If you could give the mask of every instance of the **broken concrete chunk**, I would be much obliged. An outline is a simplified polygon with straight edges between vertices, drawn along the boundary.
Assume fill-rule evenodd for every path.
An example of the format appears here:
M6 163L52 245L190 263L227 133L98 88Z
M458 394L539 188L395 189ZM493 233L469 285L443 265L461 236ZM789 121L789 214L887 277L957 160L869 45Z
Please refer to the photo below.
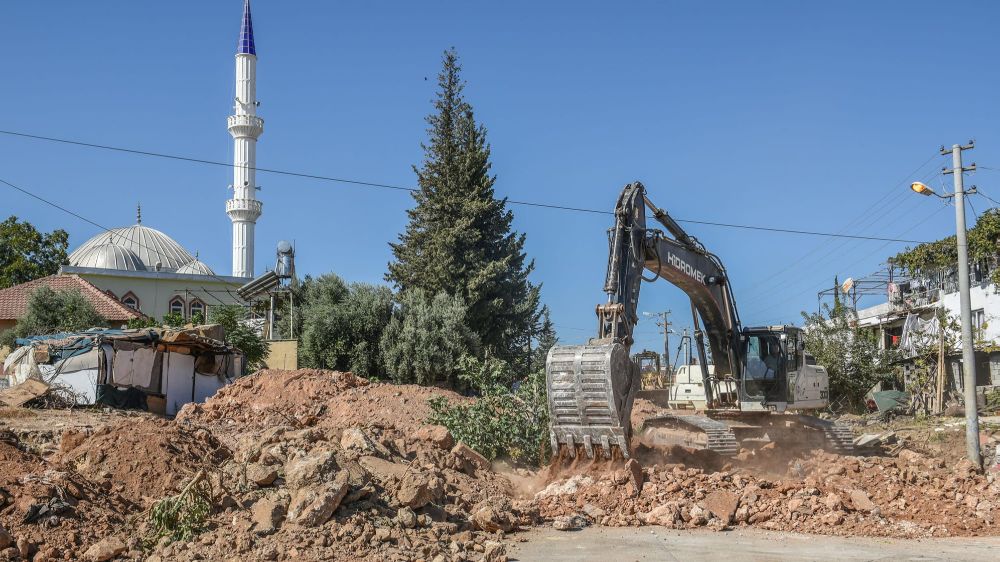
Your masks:
M285 463L285 478L290 488L294 489L331 480L337 469L335 454L333 450L327 449L315 449L307 454L294 457Z
M439 425L422 426L414 436L417 440L429 441L439 448L444 450L448 450L455 446L455 441L447 428Z
M411 471L406 473L399 485L396 495L397 500L402 504L414 509L418 509L426 505L443 494L443 483L437 478L425 473L415 471Z
M253 463L247 466L246 472L247 480L255 485L263 487L272 485L277 478L278 472L275 467Z
M293 497L288 510L289 520L305 527L315 527L323 524L329 520L340 505L349 490L348 477L347 472L339 472L334 480L335 481L298 489Z
M473 507L470 519L481 530L492 533L498 531L509 532L515 529L517 523L511 512L512 506L510 499L504 496L492 496Z
M112 559L123 553L127 548L126 544L118 538L107 538L88 548L84 555L85 559L94 562L104 562Z
M281 525L285 518L286 512L286 503L277 498L262 498L253 505L251 512L251 517L253 525L253 531L258 534L265 535L275 532Z
M353 451L360 454L371 455L376 454L377 451L376 446L368 436L360 428L350 428L343 431L340 444L344 450Z
M459 441L452 449L451 453L456 456L459 460L463 461L462 471L472 475L477 470L486 470L490 469L490 463L486 458L463 443Z
M721 520L727 525L731 524L735 515L739 502L739 497L730 491L718 490L708 494L702 502L706 509L713 515Z
M643 515L640 519L649 525L657 525L671 528L676 520L680 518L680 510L676 504L664 504L655 508L648 513Z
M642 468L638 461L631 457L625 464L625 469L627 473L629 481L633 485L634 495L638 496L641 492L644 479Z
M556 517L553 521L553 528L557 530L564 531L575 530L583 528L589 525L589 523L586 518L579 515L572 515L570 516L562 516Z
M854 508L856 511L870 512L874 511L877 507L875 503L870 498L867 493L862 490L855 489L850 491L849 497Z

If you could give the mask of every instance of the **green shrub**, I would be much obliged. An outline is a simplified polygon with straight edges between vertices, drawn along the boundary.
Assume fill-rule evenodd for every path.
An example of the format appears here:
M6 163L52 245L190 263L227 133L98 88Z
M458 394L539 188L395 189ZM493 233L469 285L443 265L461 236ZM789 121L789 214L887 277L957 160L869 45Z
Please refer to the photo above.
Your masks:
M481 396L470 404L453 404L443 397L437 397L430 400L432 415L429 422L446 426L453 436L489 459L505 458L517 463L539 465L548 459L548 414L546 400L544 371L539 371L515 383L513 374L508 364L498 359L488 358L482 360L467 356L461 360L461 378L471 387L479 390Z

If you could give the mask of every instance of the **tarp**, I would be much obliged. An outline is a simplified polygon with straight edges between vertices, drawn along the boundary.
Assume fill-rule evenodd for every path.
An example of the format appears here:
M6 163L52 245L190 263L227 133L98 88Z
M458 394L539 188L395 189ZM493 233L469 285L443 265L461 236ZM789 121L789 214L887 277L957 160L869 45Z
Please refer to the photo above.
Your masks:
M166 409L167 415L174 415L183 405L193 401L194 397L195 356L170 352L165 354L164 363L164 391L167 400Z

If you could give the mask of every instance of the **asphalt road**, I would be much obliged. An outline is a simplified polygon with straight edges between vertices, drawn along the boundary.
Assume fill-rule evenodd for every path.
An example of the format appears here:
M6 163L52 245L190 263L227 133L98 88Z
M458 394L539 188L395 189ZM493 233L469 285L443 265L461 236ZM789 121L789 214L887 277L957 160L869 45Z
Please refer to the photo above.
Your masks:
M777 561L927 561L970 561L981 562L1000 559L1000 537L988 537L907 540L854 537L849 538L749 530L741 530L726 532L668 530L658 527L637 528L592 528L571 532L560 532L548 528L532 530L513 539L526 538L527 542L515 542L507 554L511 559L523 562L574 562L637 561L717 562L728 559L740 562Z

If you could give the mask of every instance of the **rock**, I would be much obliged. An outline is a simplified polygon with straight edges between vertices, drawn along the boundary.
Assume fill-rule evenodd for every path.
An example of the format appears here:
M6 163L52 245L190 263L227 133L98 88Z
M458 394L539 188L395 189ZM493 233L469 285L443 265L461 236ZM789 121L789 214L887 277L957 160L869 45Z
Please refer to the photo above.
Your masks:
M459 442L452 448L451 452L455 457L461 461L461 470L473 476L476 470L486 470L490 469L490 463L486 458L463 443Z
M335 477L334 481L297 490L289 506L288 513L289 520L306 527L315 527L323 524L330 519L343 500L349 490L348 477L347 473L342 471Z
M507 562L506 550L504 545L500 541L487 540L484 544L482 562Z
M88 438L85 432L74 429L64 429L61 435L59 445L59 451L62 453L68 453L83 443Z
M426 505L443 494L443 484L439 478L421 472L409 471L403 478L396 493L396 499L402 504L414 509L418 509Z
M363 456L358 459L359 465L375 479L384 484L401 480L411 470L408 466L384 460L374 456Z
M834 511L823 516L822 520L825 524L833 526L839 525L844 522L844 514L838 511Z
M640 518L648 525L657 525L667 527L672 527L677 519L680 518L680 509L674 504L664 504L655 508Z
M329 449L315 449L307 454L291 458L285 465L285 479L291 489L294 489L331 480L337 468L334 451Z
M414 435L415 438L422 441L429 441L439 448L445 450L449 450L455 445L455 441L447 428L439 425L422 426Z
M414 511L408 507L404 507L398 510L396 519L404 529L411 529L417 526L418 518Z
M0 551L6 549L12 545L13 539L9 532L2 526L0 526Z
M587 516L596 521L598 521L607 514L606 513L605 510L590 503L586 503L582 508L583 511Z
M829 510L834 511L840 510L843 505L841 497L835 493L831 492L824 498L823 503Z
M877 508L876 504L871 500L867 493L862 490L856 489L850 491L850 495L849 496L852 504L855 510L866 512L872 512Z
M629 481L632 484L635 496L638 496L641 492L644 479L642 468L638 461L631 457L625 464L625 469L627 473Z
M505 496L491 496L472 507L470 518L474 525L481 530L489 533L493 533L498 531L509 532L516 528L516 521L511 513L511 500Z
M20 557L28 559L33 549L34 545L29 541L25 538L22 537L16 540L16 548ZM109 558L104 558L102 560L106 560Z
M967 495L964 500L966 506L972 509L976 509L979 503L979 497L971 495Z
M722 490L717 490L708 494L702 503L710 513L721 520L727 525L731 524L735 515L739 502L739 497L735 494L731 492Z
M375 530L375 532L372 541L375 544L390 541L391 537L391 533L390 529L386 528L380 528Z
M127 547L124 542L116 538L107 538L90 546L84 553L84 558L92 562L102 562L110 560L116 557L126 551Z
M362 454L371 455L376 453L376 446L360 428L350 428L343 431L340 444L343 449L356 452Z
M556 517L553 521L553 529L562 531L577 530L587 526L589 524L586 518L576 515L570 516L562 516Z
M276 498L270 498L266 497L257 501L253 506L251 512L251 518L253 525L253 530L258 534L264 535L272 533L280 527L286 516L286 504Z
M247 480L258 486L263 487L269 486L277 479L278 473L277 469L273 467L254 463L247 466L246 472Z

